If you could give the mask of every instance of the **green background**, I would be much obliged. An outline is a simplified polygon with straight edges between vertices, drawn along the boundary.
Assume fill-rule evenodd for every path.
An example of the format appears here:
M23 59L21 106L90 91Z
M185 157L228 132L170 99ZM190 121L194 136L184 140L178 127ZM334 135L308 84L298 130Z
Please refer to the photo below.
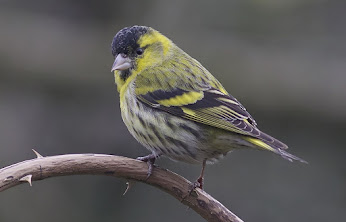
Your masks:
M222 82L226 89L242 103L257 121L259 128L288 144L290 152L308 161L308 165L289 162L271 153L248 150L234 151L217 164L209 165L206 170L205 190L246 221L346 221L346 176L344 135L346 131L346 55L345 2L334 0L328 1L324 0L205 1L53 1L49 0L21 1L0 1L0 167L33 158L32 147L45 156L72 153L101 153L121 155L135 158L149 153L132 138L121 120L118 96L110 68L113 62L110 47L111 39L121 28L137 24L150 26L162 32L193 57L197 59L215 76ZM35 221L81 221L85 222L98 221L202 221L201 217L162 191L138 182L126 195L122 196L126 186L124 180L101 176L72 176L53 178L33 183L33 188L25 184L0 193L0 222ZM192 180L198 176L201 167L161 158L157 163Z

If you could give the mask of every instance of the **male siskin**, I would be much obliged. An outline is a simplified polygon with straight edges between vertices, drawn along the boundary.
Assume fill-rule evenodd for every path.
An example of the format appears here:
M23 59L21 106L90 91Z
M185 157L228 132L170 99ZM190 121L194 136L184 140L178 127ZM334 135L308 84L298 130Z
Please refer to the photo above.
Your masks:
M155 159L163 155L175 160L196 164L202 164L202 173L194 185L202 188L205 163L214 162L234 149L249 148L271 151L290 161L296 160L307 163L305 161L285 151L288 147L283 143L259 130L255 121L240 102L227 92L218 80L196 60L191 57L177 46L168 38L152 28L144 26L125 27L116 34L111 44L112 52L115 60L111 70L114 74L116 83L120 96L120 105L122 118L128 129L138 142L151 151L150 155L138 158L149 163L148 176L150 176Z

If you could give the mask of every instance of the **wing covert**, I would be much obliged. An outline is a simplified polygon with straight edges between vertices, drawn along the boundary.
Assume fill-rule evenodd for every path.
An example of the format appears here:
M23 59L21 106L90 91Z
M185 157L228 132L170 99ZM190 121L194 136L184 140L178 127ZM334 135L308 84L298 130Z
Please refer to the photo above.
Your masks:
M159 90L141 95L137 96L139 100L152 107L186 119L215 127L242 134L257 137L260 135L260 131L256 128L256 123L249 113L245 109L234 97L225 94L216 89L212 88L207 90L193 91L189 91L178 88L175 88L170 91Z

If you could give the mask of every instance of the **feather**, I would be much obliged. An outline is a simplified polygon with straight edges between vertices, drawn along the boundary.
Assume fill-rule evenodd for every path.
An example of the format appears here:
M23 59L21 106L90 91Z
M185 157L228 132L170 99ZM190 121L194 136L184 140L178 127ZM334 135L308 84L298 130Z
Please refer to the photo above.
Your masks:
M179 57L172 58L162 63L161 67L166 67L165 72L161 68L151 67L150 69L144 70L137 77L135 81L135 92L138 100L151 107L191 121L222 129L252 138L256 138L277 149L287 149L286 145L272 137L260 131L257 127L256 122L240 102L226 91L222 86L198 61L193 59L178 48L175 50L180 50Z

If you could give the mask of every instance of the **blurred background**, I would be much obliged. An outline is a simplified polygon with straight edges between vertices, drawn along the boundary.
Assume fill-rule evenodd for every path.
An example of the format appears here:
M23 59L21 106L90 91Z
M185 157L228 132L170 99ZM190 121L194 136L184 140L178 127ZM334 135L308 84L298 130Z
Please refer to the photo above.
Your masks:
M37 0L33 1L1 0L0 8L0 167L35 157L32 147L45 156L72 153L101 153L121 155L133 158L148 154L129 134L120 116L119 100L110 67L114 61L109 47L113 37L121 28L137 24L151 26L162 32L193 57L197 59L218 78L232 95L239 99L258 122L259 128L290 145L290 152L308 161L308 165L289 162L271 153L249 150L235 151L218 164L207 166L204 189L245 221L346 221L346 176L344 135L346 131L346 31L344 22L346 18L346 2L335 0L319 0L209 1L205 0L183 1L97 1ZM35 221L91 221L203 221L201 217L167 194L146 184L138 183L123 197L126 185L124 180L102 176L73 176L48 179L34 183L32 188L26 184L15 187L0 194L0 222ZM157 164L182 175L192 181L199 175L200 166L174 162L162 157Z

